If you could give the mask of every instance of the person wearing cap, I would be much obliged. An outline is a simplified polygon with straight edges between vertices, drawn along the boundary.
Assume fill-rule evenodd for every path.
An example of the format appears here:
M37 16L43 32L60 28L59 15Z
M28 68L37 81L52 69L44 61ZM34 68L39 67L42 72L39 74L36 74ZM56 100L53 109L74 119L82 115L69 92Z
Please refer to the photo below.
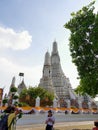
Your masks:
M46 125L46 129L44 130L53 130L53 126L55 122L55 119L51 110L49 110L48 113L45 123Z

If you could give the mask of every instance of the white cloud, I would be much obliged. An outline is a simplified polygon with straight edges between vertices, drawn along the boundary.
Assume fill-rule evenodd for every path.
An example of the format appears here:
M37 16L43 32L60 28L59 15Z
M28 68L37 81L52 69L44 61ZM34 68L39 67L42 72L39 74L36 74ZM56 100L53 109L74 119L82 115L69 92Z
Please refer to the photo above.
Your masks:
M29 32L25 30L20 32L14 32L16 31L11 28L6 28L0 27L0 48L3 48L1 47L6 48L10 48L16 50L21 50L29 48L32 41L32 37L29 33Z

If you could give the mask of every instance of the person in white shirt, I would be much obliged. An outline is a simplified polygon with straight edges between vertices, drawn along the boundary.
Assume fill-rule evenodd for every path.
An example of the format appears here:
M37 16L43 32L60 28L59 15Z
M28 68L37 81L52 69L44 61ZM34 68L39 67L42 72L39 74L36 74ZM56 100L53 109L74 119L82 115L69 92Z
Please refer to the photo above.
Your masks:
M53 130L53 126L55 122L55 119L53 115L51 109L50 111L49 109L47 118L45 122L46 126L46 129L44 130Z

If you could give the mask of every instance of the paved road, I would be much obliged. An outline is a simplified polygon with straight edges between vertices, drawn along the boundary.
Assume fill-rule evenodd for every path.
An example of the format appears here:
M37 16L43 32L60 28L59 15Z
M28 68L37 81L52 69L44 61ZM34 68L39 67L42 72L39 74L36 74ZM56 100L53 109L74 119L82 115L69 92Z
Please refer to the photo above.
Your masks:
M98 120L98 114L90 115L92 114L81 114L83 115L75 114L70 114L72 115L66 114L66 115L63 113L54 113L54 116L57 123L64 122L72 122L77 121L75 122L84 121L91 121ZM17 125L19 126L26 125L38 124L36 125L40 124L44 124L47 114L33 114L29 115L23 115L23 117L17 121Z

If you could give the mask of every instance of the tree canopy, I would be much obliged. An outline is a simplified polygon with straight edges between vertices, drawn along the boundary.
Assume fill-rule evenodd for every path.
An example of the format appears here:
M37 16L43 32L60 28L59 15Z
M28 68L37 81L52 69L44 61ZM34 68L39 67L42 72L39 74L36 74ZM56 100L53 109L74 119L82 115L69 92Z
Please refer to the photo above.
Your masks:
M20 94L20 101L23 102L27 103L28 105L33 106L35 105L35 99L38 97L40 97L40 99L42 103L41 105L47 105L52 104L52 102L54 98L54 93L51 93L44 89L45 88L39 87L30 87L27 89L23 89L21 93Z
M93 97L95 97L98 92L98 14L94 13L94 3L96 2L91 2L89 5L85 6L80 10L75 13L74 12L71 14L72 18L64 25L64 27L70 30L71 34L70 33L69 45L72 58L72 62L77 66L77 69L80 80L80 84L77 89L77 91L83 93L87 93Z

